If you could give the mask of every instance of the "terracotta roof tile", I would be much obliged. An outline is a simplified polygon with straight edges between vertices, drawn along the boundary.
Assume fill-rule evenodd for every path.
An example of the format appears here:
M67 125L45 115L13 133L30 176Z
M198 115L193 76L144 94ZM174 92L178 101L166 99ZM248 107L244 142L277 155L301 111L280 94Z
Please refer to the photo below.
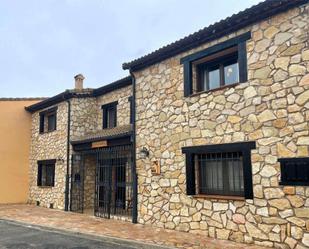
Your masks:
M99 140L110 139L123 136L130 135L132 132L132 125L122 125L124 126L119 126L112 128L99 130L99 131L89 133L84 135L85 136L78 137L72 140L71 143L74 144L90 142Z
M219 21L185 37L158 49L146 55L126 63L123 63L123 69L138 70L154 64L161 61L196 47L200 45L214 40L241 29L250 25L268 18L272 16L286 11L292 8L309 2L309 0L267 0L260 3Z

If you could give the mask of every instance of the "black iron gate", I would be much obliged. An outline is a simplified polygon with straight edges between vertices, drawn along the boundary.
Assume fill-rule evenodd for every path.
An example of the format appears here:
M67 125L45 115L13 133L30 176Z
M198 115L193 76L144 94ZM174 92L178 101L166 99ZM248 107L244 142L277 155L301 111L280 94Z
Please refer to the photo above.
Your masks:
M96 152L97 161L96 174L95 213L96 216L108 218L112 216L132 217L132 203L133 199L132 186L132 146L127 145L125 146L118 146L99 149Z
M71 199L70 210L74 212L78 212L82 213L83 212L84 192L84 156L80 154L75 154L73 155L72 156L72 161L71 166L72 164L71 171Z

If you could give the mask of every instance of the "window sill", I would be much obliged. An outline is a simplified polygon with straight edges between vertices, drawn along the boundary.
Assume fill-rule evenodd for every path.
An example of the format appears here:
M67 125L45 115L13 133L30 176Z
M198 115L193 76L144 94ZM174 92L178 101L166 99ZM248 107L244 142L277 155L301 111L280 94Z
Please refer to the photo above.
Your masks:
M48 134L54 132L58 130L53 130L53 131L39 132L40 135Z
M238 83L230 84L231 85L226 85L216 88L204 91L197 92L190 95L187 97L194 97L200 95L204 93L216 92L217 91L223 90L227 88L235 87L241 84L239 81Z
M116 126L112 127L107 127L101 129L103 130L108 130L118 127Z
M200 194L196 195L193 195L193 197L198 198L210 199L227 200L245 200L245 197L241 196L232 196L216 195L209 195Z
M295 181L294 182L288 181L281 181L280 180L279 185L284 186L309 186L309 182Z

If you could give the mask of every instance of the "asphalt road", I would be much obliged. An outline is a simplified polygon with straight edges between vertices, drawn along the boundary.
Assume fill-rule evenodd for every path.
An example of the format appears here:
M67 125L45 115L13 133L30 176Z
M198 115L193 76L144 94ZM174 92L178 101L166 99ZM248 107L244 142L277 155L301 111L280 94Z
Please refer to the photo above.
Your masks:
M110 238L102 238L91 236L70 233L38 227L29 226L9 221L0 220L0 249L95 249L134 249L138 248L149 249L158 249L163 247L154 246L127 241Z

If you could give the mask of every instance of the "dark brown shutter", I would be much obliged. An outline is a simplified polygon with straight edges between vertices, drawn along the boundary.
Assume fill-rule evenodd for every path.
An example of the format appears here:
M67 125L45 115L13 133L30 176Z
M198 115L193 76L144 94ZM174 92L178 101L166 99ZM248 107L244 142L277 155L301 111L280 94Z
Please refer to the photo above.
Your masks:
M103 108L103 129L107 128L107 109L105 108Z
M244 149L243 152L243 166L244 184L244 194L246 199L253 199L253 187L252 178L251 153L250 149Z
M134 123L133 122L133 99L131 95L128 99L128 100L130 104L130 124Z
M239 82L242 83L247 81L247 58L246 45L246 41L245 41L238 43L238 54L239 72Z
M40 133L44 133L44 114L40 114L40 119L39 123L40 121L39 126L39 131Z
M37 186L41 186L42 184L42 164L38 164L38 168L37 179Z
M192 66L190 62L186 62L182 65L184 66L183 70L184 78L184 96L186 97L191 95L192 93Z
M194 154L188 153L186 155L186 185L187 195L195 195L195 178L194 161Z

